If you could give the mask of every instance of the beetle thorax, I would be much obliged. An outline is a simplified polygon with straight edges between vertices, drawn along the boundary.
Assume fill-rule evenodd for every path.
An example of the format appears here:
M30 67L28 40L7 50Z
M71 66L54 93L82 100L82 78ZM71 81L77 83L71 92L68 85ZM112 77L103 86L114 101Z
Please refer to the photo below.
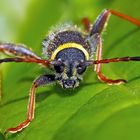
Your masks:
M64 29L59 30L59 29L53 32L52 32L44 39L43 44L43 51L44 57L47 57L45 58L50 59L54 51L58 49L57 48L65 44L67 44L74 43L79 45L79 46L81 45L88 53L89 55L91 51L91 49L88 43L87 42L86 38L87 36L85 35L76 28L74 27L76 26L66 26L68 27L64 27ZM70 47L74 47L76 46L72 46ZM66 45L65 46L66 48Z

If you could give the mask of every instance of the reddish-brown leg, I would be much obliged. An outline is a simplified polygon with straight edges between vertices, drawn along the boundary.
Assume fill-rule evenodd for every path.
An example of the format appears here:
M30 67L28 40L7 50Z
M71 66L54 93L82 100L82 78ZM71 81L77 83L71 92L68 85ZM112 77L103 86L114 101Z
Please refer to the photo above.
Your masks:
M140 26L140 20L134 18L126 15L122 13L115 11L116 10L105 9L97 18L94 25L93 26L90 34L91 36L97 33L100 34L102 33L108 22L110 15L114 15L130 22L138 26Z
M109 79L102 74L101 69L101 63L97 63L99 64L95 65L95 70L98 76L99 80L101 80L101 81L106 83L110 85L113 84L117 84L118 85L122 83L125 83L126 81L127 80L119 79L115 80ZM99 42L99 46L97 50L97 56L96 57L97 61L100 61L102 58L102 40L100 36Z
M28 126L34 117L34 113L35 101L35 93L34 95L35 91L36 86L37 87L36 83L33 83L30 93L29 101L28 106L27 119L21 123L17 126L13 128L8 128L5 132L4 134L6 135L8 132L11 133L15 133L20 131L24 128Z
M89 19L90 18L85 17L82 19L82 23L84 26L84 28L86 32L89 32L91 28L91 23Z
M18 57L27 58L38 59L42 59L34 53L29 49L27 48L23 45L19 44L5 43L0 43L0 52L6 53L6 54L10 55L10 54L14 55Z
M108 11L112 14L117 16L130 22L138 26L140 26L140 20L134 18L127 15L126 15L114 10L108 9Z
M100 34L104 31L103 30L106 26L109 18L111 14L112 14L119 17L132 23L138 26L140 26L140 20L138 20L129 16L126 15L113 10L107 9L105 9L97 18L97 19L90 33L90 36L92 36L96 34L102 35ZM95 63L93 64L98 64L95 67L95 69L99 79L104 82L108 83L109 84L118 84L126 82L126 81L122 79L114 80L106 78L101 72L101 65L102 61L101 63L102 55L102 40L100 36L99 46L97 52L97 60L93 62ZM114 59L113 59L109 61L111 62L112 61L118 61L119 60ZM104 60L104 63L107 62L105 63L110 62L106 60L105 62ZM122 61L126 61L124 58ZM121 59L119 59L120 62ZM96 63L97 62L99 63Z
M20 131L24 128L28 126L34 117L34 113L35 101L35 96L34 92L35 94L35 89L37 85L35 84L37 83L34 83L31 89L30 93L29 102L28 106L27 119L21 123L17 126L13 128L8 128L5 133L5 136L8 132L11 133L15 133Z
M4 134L6 135L8 132L11 133L16 133L20 131L29 125L31 121L32 121L34 117L35 101L35 91L37 87L47 84L49 84L55 81L55 75L43 75L41 76L35 80L31 88L29 96L28 108L27 113L27 119L21 123L17 126L13 128L8 128L5 132Z
M43 60L29 49L27 48L23 45L8 43L0 43L0 52L1 52L5 53L9 55L11 54L17 56L14 58L8 58L0 59L0 63L7 62L21 62L34 63L38 63L43 65L48 66L49 62L48 60Z

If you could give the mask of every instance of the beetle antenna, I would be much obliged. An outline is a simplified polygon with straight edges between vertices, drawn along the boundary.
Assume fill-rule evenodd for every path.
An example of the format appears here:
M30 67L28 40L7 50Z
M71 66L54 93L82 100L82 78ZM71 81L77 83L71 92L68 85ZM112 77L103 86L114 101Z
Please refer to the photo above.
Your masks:
M95 64L100 64L105 63L103 64L107 63L116 62L121 62L134 61L140 61L140 56L130 57L129 56L127 57L113 58L108 59L96 60L90 60L85 62L85 63L87 66Z
M14 58L8 58L0 59L0 63L9 62L20 62L33 63L41 64L45 66L48 66L50 64L50 60L36 59L28 58L24 58L16 57Z

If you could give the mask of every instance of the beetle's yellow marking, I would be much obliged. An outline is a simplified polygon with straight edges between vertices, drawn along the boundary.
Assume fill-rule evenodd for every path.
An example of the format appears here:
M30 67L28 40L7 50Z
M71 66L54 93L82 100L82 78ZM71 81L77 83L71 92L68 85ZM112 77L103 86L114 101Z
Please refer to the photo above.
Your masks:
M76 43L66 43L62 45L61 45L53 52L51 56L51 60L54 60L58 52L59 52L64 49L71 48L75 48L81 50L84 54L86 58L86 60L89 60L89 54L87 50L81 45Z

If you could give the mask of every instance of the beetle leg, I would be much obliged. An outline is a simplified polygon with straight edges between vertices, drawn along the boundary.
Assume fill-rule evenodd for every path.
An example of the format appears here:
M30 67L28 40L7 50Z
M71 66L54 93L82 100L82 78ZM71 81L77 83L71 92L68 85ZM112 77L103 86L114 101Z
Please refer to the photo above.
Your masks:
M95 35L93 34L98 34L100 35L105 27L106 27L108 20L111 14L112 14L119 17L132 23L138 26L140 26L140 20L138 20L129 16L126 15L113 10L105 9L97 18L97 19L91 31L90 36ZM103 63L102 59L102 40L100 36L99 42L99 46L97 52L97 60L93 63L98 65L95 65L95 70L98 76L98 77L100 80L109 84L118 84L126 82L126 81L122 79L114 80L109 79L104 76L101 72L101 62L99 63L95 63L97 62L102 61ZM107 60L105 61L104 59L104 64L105 63L114 61L126 61L126 59L126 58L122 59L117 60L117 59ZM127 60L129 61L128 59L135 61L136 61L139 59L134 57L130 59L129 57Z
M99 64L95 65L95 70L98 76L99 80L101 80L101 81L111 85L111 84L115 84L120 85L118 84L124 83L127 81L123 79L119 79L115 80L109 79L104 76L101 71L101 63L97 63ZM94 62L99 61L102 59L102 40L100 36L99 41L99 46L97 50L97 57L96 55L97 59L96 57L97 60Z
M0 59L0 63L7 62L21 62L34 63L38 63L43 65L48 66L48 64L51 62L48 60L43 60L38 56L35 54L30 50L22 45L18 45L7 43L0 43L0 52L3 52L7 54L12 54L18 57L12 58L8 58Z
M92 30L91 31L90 35L92 35L96 33L97 33L101 34L103 30L106 26L108 22L108 20L111 14L112 14L123 19L128 21L138 26L140 26L140 20L136 19L121 13L110 9L105 9L97 18L94 25L93 26Z
M43 60L38 56L35 54L30 50L22 45L18 45L7 43L0 43L0 52L2 52L6 54L12 54L16 56L15 58L8 58L0 59L0 63L7 62L21 62L34 63L38 63L43 65L48 66L48 64L51 62L48 60Z
M36 88L43 85L52 83L56 80L55 75L42 75L34 81L30 91L29 98L28 106L27 115L27 119L21 123L17 126L13 128L8 128L5 132L4 134L6 135L8 132L11 133L16 133L20 131L29 125L31 121L32 121L34 117L35 101L35 92Z
M89 32L91 27L91 23L89 19L90 18L85 17L82 19L82 23L84 27L84 30L87 32Z
M29 58L36 59L40 59L40 57L35 54L30 50L28 48L24 47L24 45L17 44L19 45L8 43L0 43L0 52L4 52L6 54L12 54L18 57L27 58L28 59Z

